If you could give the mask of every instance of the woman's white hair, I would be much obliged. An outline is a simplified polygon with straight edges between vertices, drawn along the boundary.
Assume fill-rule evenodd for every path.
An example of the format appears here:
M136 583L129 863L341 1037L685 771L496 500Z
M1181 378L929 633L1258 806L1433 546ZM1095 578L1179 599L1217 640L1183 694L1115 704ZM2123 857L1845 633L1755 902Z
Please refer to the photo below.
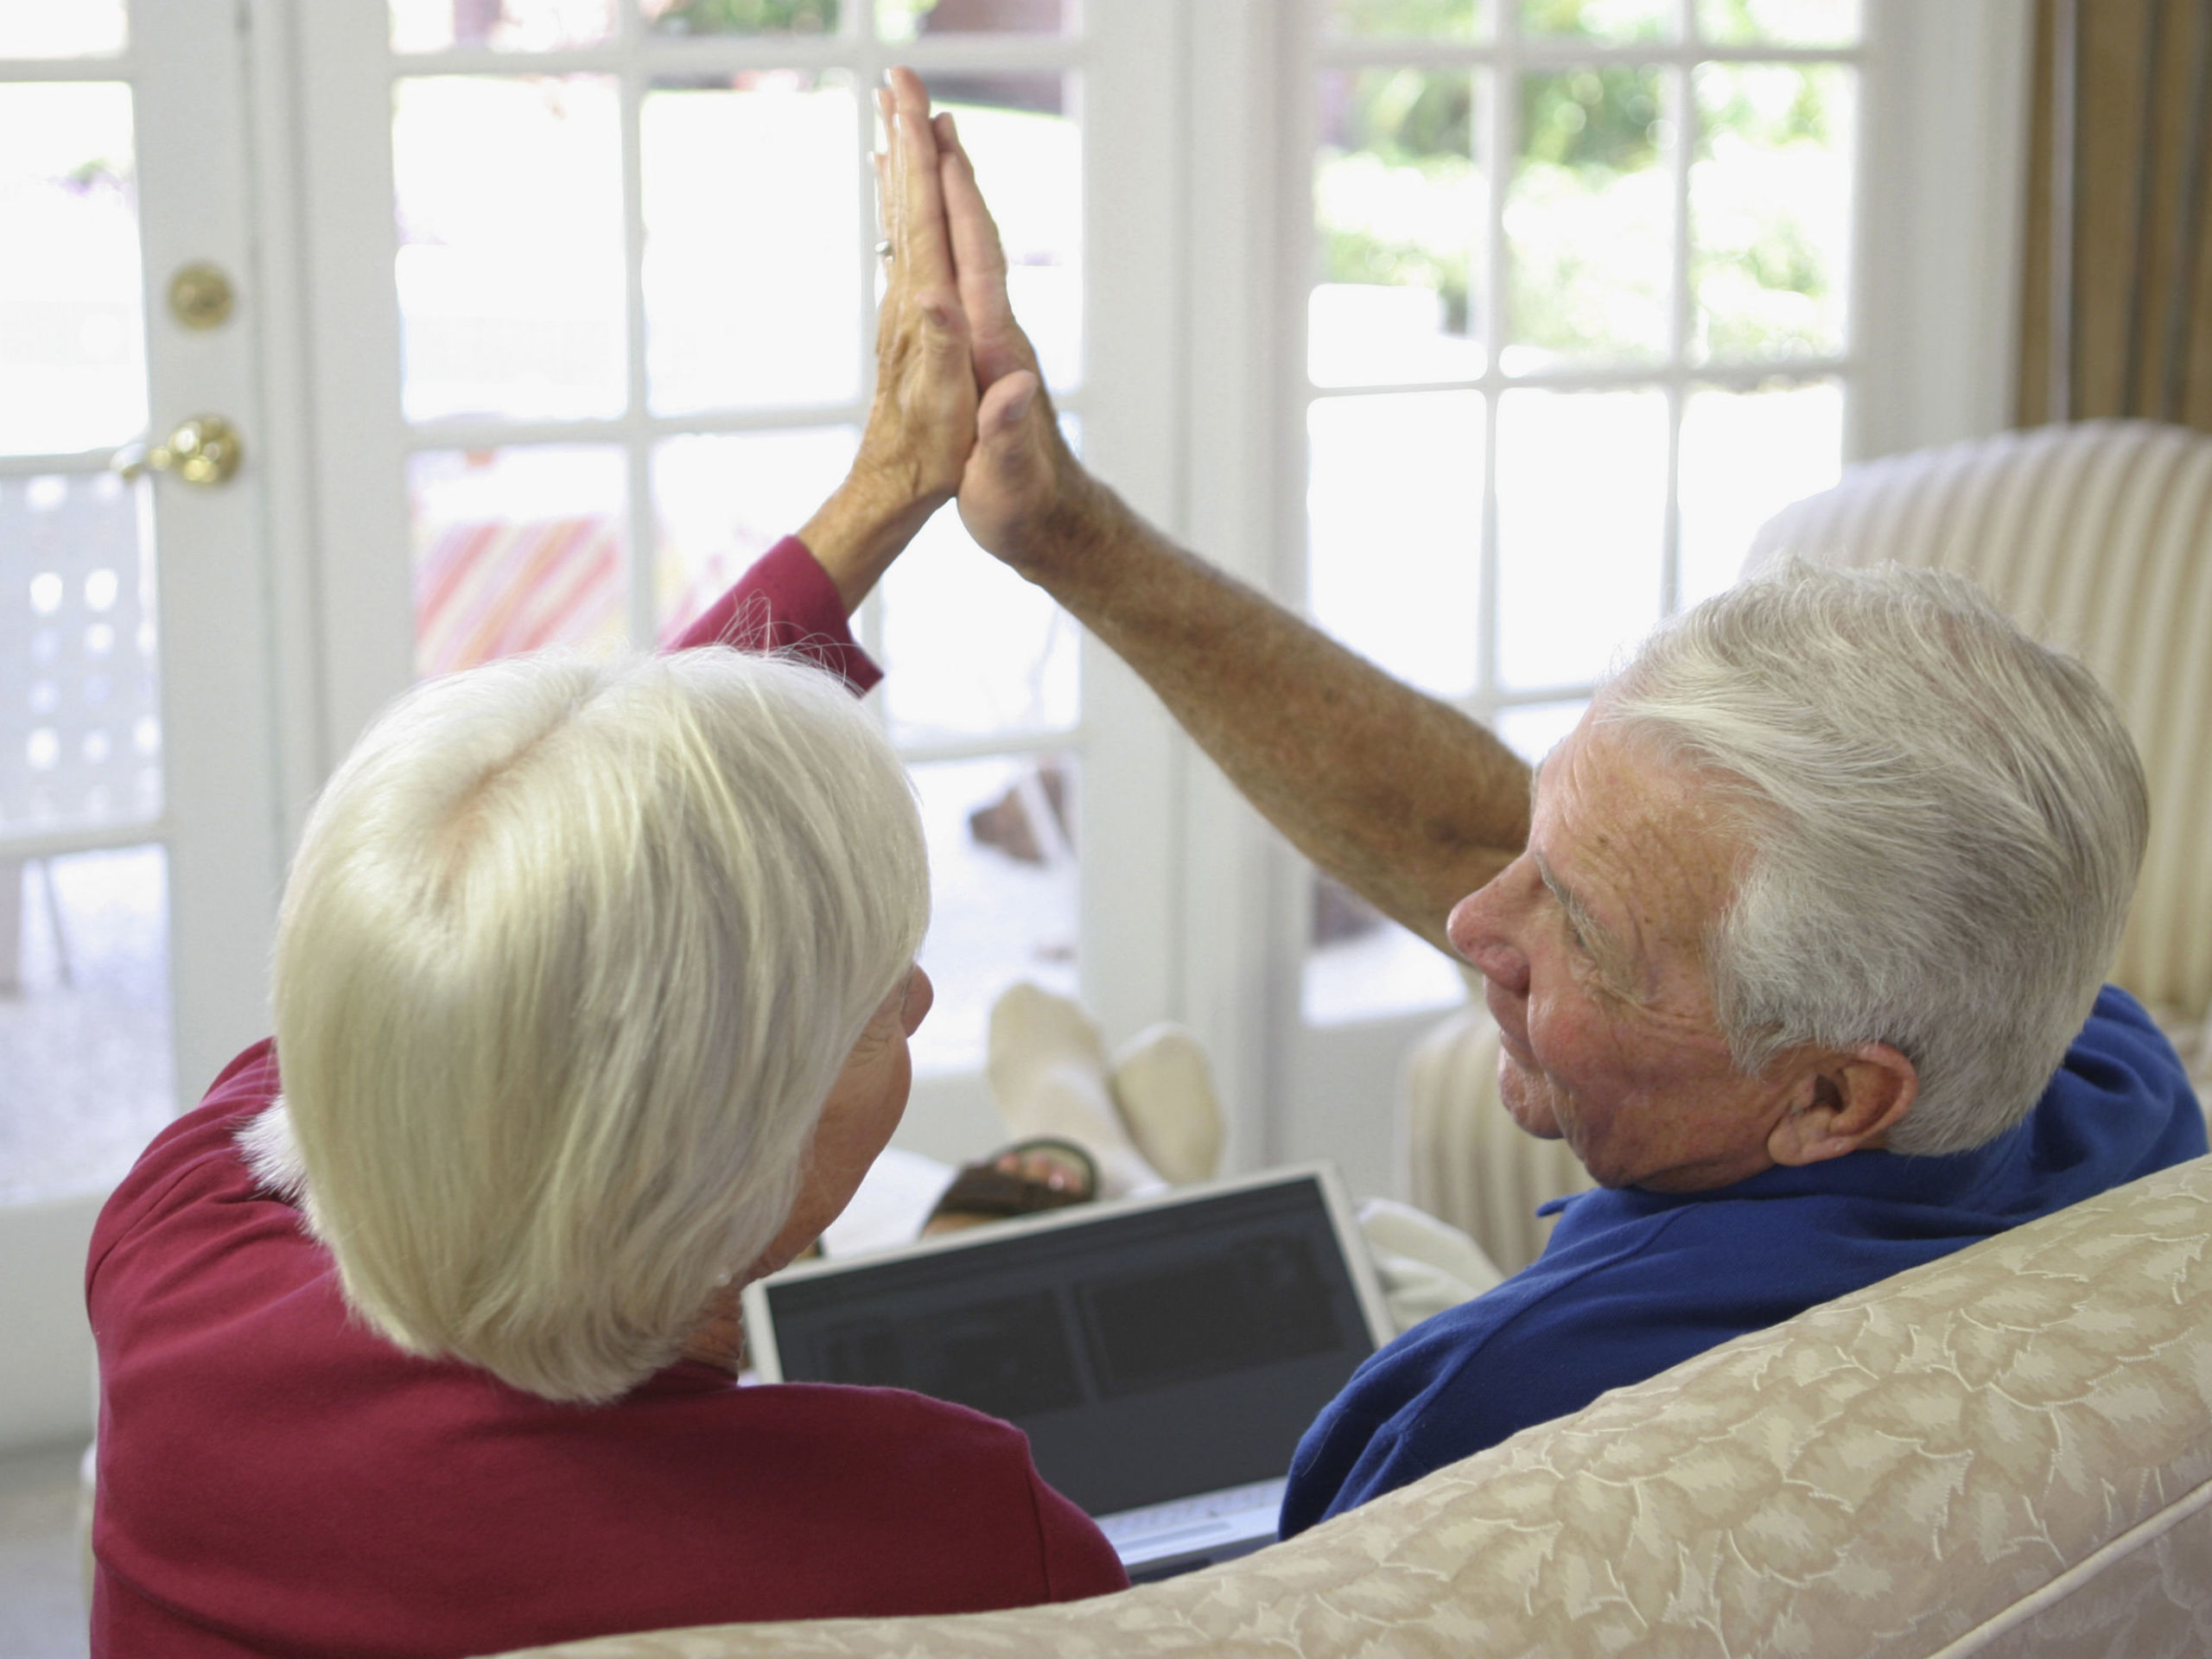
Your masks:
M1706 942L1715 1009L1738 1069L1755 1075L1788 1048L1888 1042L1916 1063L1919 1096L1885 1142L1898 1154L1955 1154L1990 1141L2030 1112L2086 1017L2116 949L2147 838L2148 800L2139 757L2114 703L2083 665L2029 639L1965 578L1923 569L1834 569L1794 561L1707 601L1658 631L1599 696L1599 721L1707 772L1736 806L1746 855L1732 901Z
M911 963L928 921L927 857L912 787L883 736L836 680L798 661L698 649L610 665L556 657L514 658L420 685L382 715L327 785L308 823L283 904L274 971L277 1048L311 1228L334 1255L350 1306L408 1352L458 1357L542 1397L588 1402L615 1397L673 1359L717 1287L754 1262L788 1218L813 1124L849 1049ZM249 1144L264 1163L282 1123Z

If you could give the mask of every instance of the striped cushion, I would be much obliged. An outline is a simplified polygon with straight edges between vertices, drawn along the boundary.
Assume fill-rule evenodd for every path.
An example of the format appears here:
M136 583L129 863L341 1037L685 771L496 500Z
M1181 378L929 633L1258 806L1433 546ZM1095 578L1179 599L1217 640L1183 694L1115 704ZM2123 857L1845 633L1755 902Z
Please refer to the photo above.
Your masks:
M2212 435L2142 422L2100 422L2033 429L1850 467L1837 487L1784 509L1758 533L1746 569L1787 553L1847 566L1887 561L1949 569L1972 577L2037 636L2078 655L2117 696L2141 753L2150 787L2153 827L2136 899L2113 976L2145 1001L2200 1015L2212 1001Z

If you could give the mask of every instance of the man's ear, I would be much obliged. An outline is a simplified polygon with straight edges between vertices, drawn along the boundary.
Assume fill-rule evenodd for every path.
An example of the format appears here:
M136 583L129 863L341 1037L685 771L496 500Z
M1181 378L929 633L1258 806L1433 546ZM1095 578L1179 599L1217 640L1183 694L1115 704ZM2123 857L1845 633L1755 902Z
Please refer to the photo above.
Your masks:
M1769 1133L1768 1153L1777 1165L1802 1166L1882 1145L1884 1137L1913 1104L1918 1088L1916 1067L1902 1052L1886 1044L1878 1043L1815 1058L1790 1109Z

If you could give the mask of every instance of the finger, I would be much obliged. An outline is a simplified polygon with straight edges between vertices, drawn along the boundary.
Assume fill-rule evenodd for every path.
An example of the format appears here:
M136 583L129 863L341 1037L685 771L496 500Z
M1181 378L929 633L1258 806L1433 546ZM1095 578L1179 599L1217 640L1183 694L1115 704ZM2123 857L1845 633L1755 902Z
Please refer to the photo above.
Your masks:
M1007 290L1007 263L997 228L976 181L973 165L955 130L951 146L940 151L939 173L960 295L979 347L978 376L986 385L1016 369L1034 369L1035 358L1013 314Z
M919 78L910 69L899 67L889 72L897 118L892 148L900 162L894 169L894 185L898 198L897 230L892 238L899 278L921 289L951 283L953 277L952 253L946 232L935 125L930 117L928 95Z

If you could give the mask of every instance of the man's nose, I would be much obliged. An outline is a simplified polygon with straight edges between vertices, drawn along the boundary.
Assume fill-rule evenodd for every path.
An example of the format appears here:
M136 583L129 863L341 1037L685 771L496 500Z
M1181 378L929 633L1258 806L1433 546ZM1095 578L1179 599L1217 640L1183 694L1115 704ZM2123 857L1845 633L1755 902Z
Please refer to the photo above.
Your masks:
M1511 941L1501 925L1505 875L1501 875L1458 902L1447 918L1447 936L1456 950L1488 978L1515 995L1526 995L1529 985L1529 966L1526 957Z

